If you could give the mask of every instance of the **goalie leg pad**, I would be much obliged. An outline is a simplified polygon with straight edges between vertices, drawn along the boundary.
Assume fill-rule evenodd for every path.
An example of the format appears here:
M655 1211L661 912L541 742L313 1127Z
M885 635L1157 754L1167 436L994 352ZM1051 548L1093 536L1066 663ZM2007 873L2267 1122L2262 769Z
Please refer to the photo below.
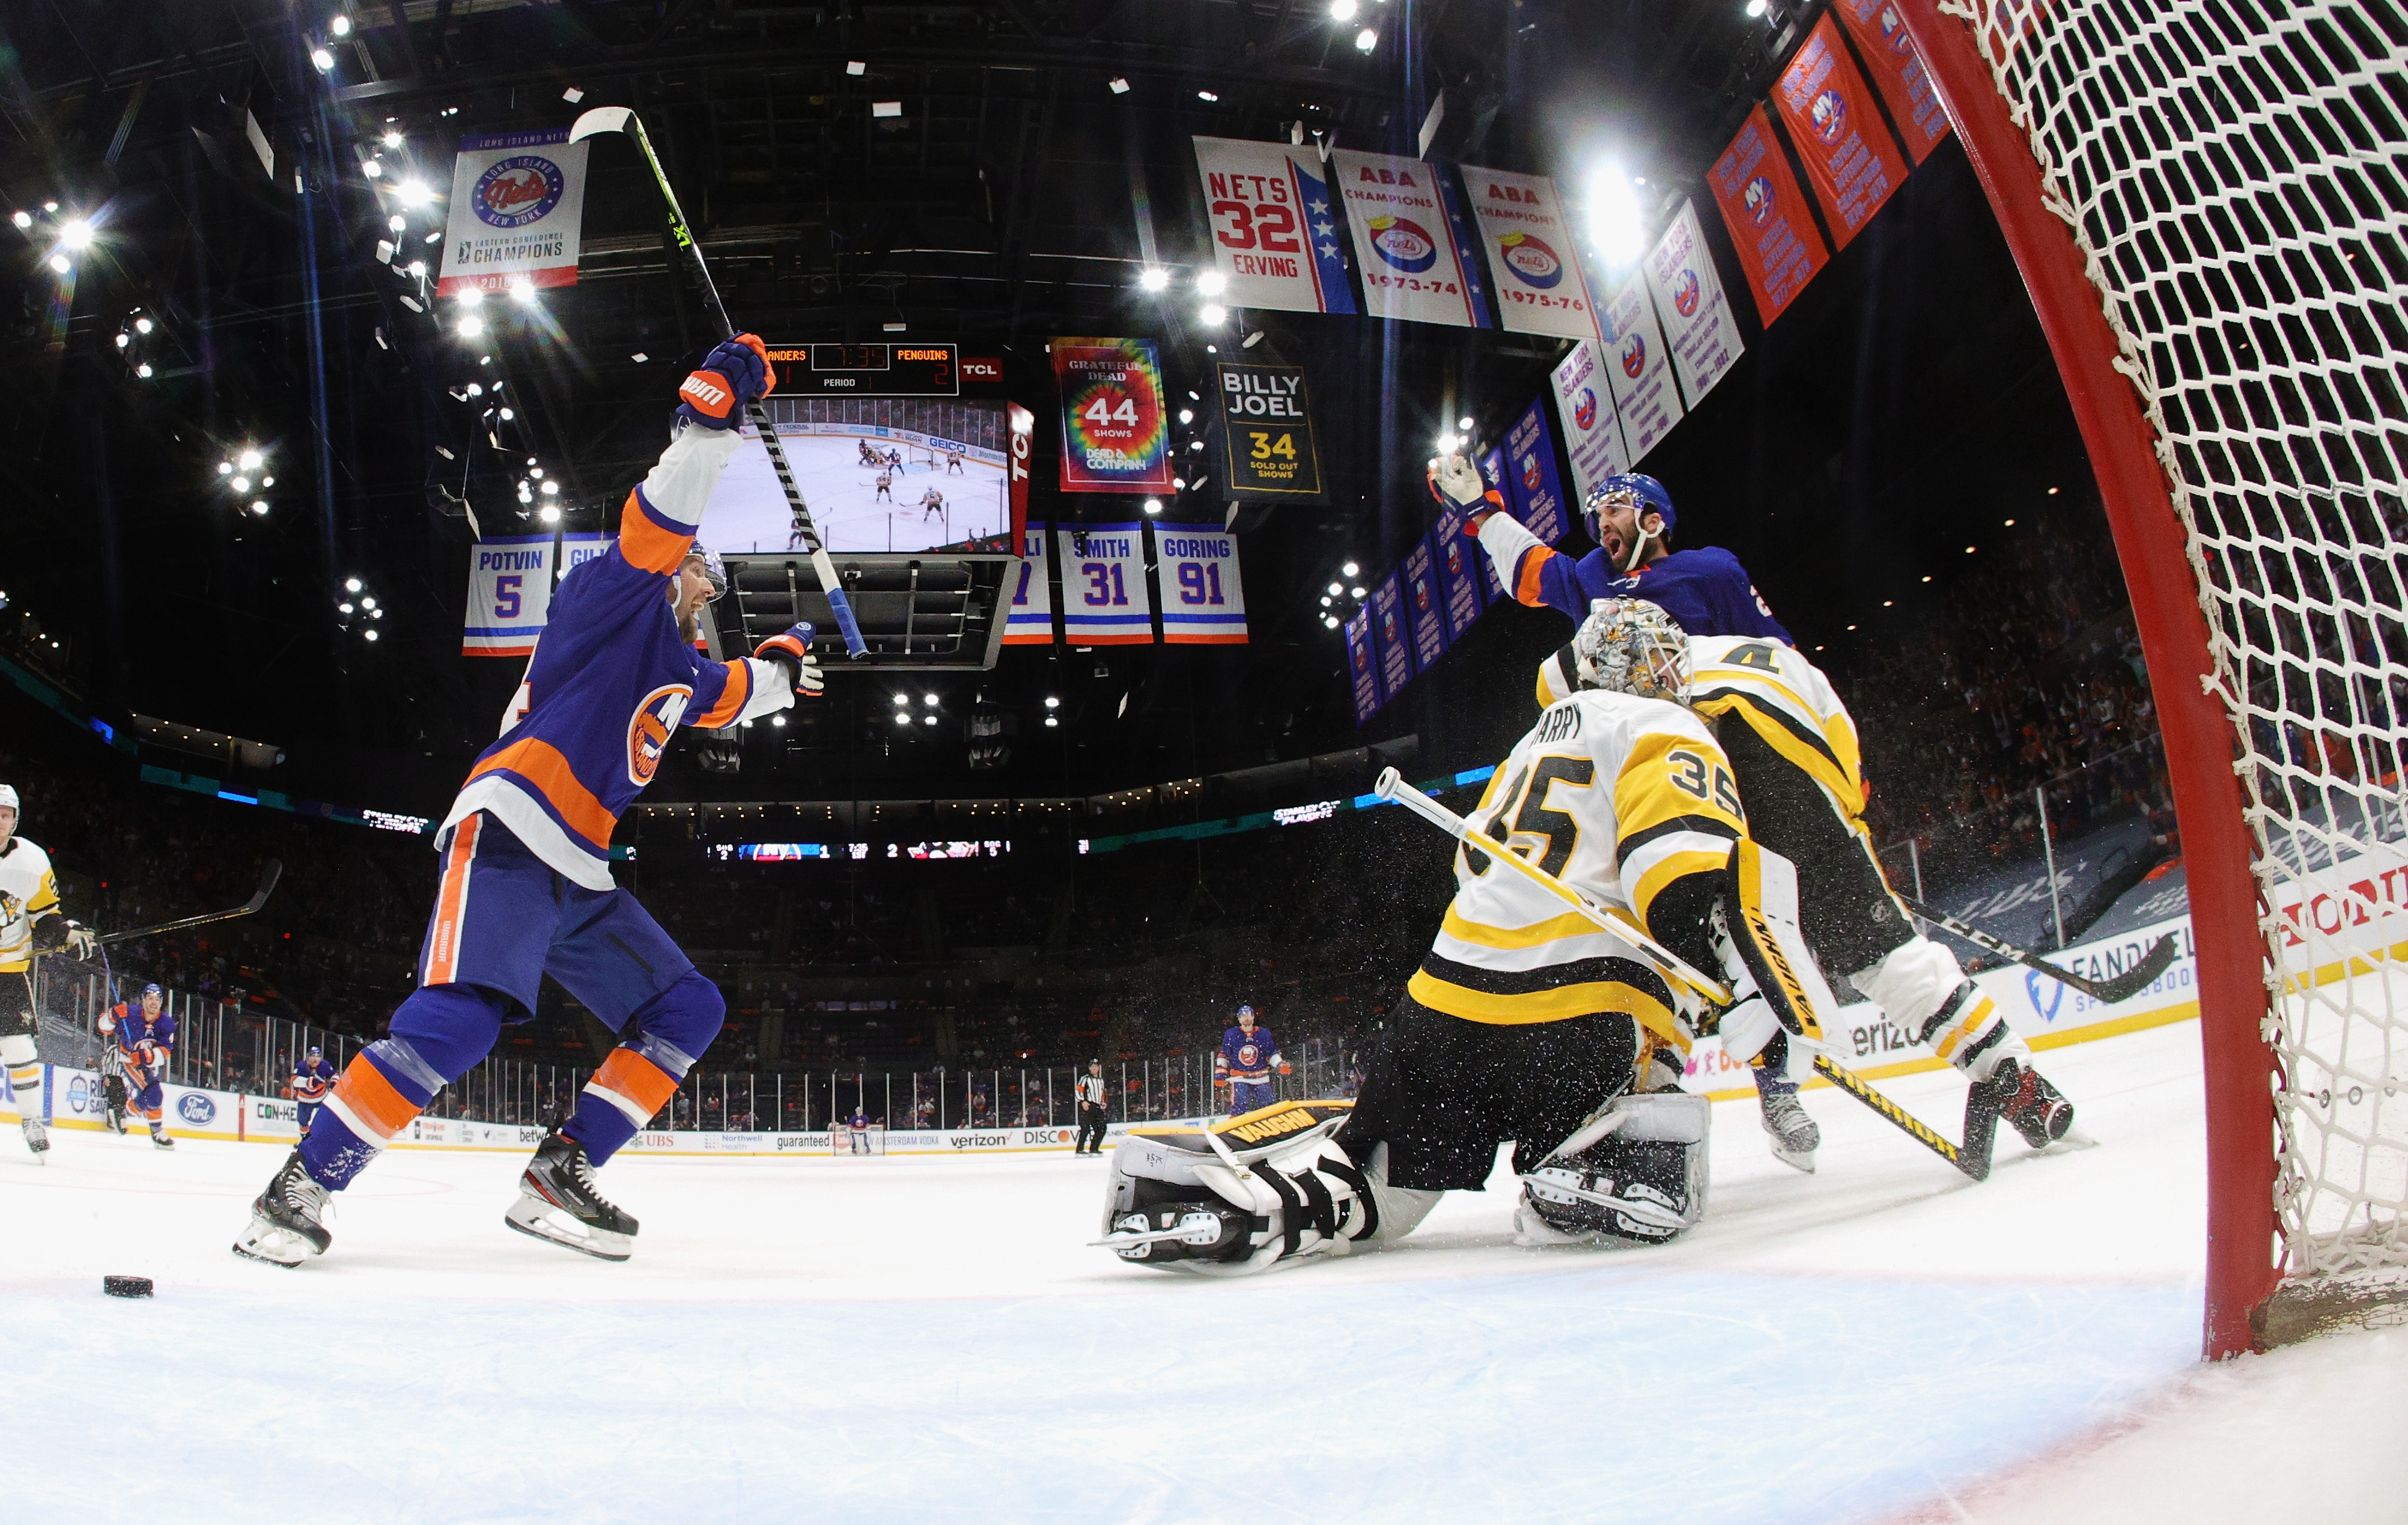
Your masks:
M1382 1220L1381 1198L1388 1195L1407 1230L1428 1209L1408 1200L1421 1195L1375 1186L1326 1132L1317 1130L1289 1143L1242 1155L1235 1171L1215 1153L1199 1152L1175 1138L1129 1134L1114 1148L1108 1183L1102 1246L1131 1262L1212 1275L1243 1275L1316 1255L1348 1252L1357 1241L1384 1242Z
M1742 837L1732 848L1729 865L1733 894L1725 910L1725 928L1742 966L1785 1031L1820 1043L1822 1016L1836 1011L1838 1005L1807 945L1799 921L1797 870L1787 859Z
M1619 1097L1524 1176L1524 1208L1561 1241L1624 1240L1660 1244L1675 1237L1702 1217L1708 1193L1711 1108L1705 1098L1683 1093L1655 1093Z

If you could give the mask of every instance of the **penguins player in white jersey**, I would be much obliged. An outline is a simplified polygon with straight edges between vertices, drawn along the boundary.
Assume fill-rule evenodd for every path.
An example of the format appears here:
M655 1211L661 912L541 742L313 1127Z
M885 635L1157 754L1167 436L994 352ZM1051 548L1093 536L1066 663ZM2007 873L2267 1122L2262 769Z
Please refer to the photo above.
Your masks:
M16 833L22 805L14 786L0 784L0 1065L6 1068L25 1144L39 1161L50 1148L41 1096L41 1069L36 1047L37 1019L32 983L33 960L37 954L63 952L77 957L90 957L98 946L94 933L63 916L53 869L44 849Z

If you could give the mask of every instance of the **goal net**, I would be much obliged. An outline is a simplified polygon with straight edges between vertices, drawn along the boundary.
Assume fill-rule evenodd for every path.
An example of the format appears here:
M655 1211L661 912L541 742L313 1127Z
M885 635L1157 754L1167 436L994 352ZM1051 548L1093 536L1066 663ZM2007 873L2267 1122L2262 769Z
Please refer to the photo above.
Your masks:
M2211 1127L2262 1161L2255 1180L2238 1195L2211 1182L2210 1352L2218 1354L2214 1236L2242 1234L2258 1283L2247 1295L2261 1344L2287 1336L2267 1316L2281 1307L2345 1311L2408 1292L2408 859L2401 792L2408 696L2408 14L2381 3L2294 4L2280 0L1914 0L1910 20L2049 324L2046 261L2087 277L2086 323L2139 396L2139 436L2173 512L2207 630L2196 668L2224 723L2194 762L2236 774L2253 885L2205 885L2193 856L2194 932L2204 960L2214 941L2262 944L2264 994L2226 1001L2255 1085L2220 1097L2211 1057ZM2070 322L2049 331L2097 465L2103 408L2078 384ZM2046 216L2016 212L2002 187L2035 171ZM2203 908L2218 893L2234 914L2212 924ZM2206 1018L2217 1022L2216 991L2202 981ZM2186 850L2201 823L2183 808ZM2180 699L2155 672L2161 708Z
M832 1152L838 1158L882 1156L887 1152L887 1137L885 1128L876 1124L858 1129L838 1123L832 1129Z

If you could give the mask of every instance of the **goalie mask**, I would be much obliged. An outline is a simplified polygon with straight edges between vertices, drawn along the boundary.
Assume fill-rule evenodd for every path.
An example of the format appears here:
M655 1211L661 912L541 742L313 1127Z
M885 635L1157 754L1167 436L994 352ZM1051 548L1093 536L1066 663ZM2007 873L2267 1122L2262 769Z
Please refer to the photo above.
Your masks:
M1570 650L1581 686L1686 704L1688 700L1692 671L1687 635L1660 606L1636 597L1595 599L1591 613L1580 626Z

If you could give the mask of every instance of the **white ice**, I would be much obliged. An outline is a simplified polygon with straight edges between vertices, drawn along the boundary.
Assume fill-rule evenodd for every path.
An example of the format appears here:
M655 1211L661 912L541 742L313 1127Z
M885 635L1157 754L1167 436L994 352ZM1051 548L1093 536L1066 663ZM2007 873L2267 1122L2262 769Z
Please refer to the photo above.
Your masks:
M1009 534L1003 468L965 455L958 475L949 471L939 452L933 465L913 458L916 448L902 439L867 440L876 449L902 453L907 465L894 473L887 499L877 497L878 470L860 463L861 438L786 434L779 436L800 490L829 551L863 553L912 552ZM790 547L791 510L758 438L748 437L738 449L710 500L702 533L703 541L724 554L776 554ZM934 513L924 505L924 496L933 488L944 502Z
M1094 1248L1102 1162L1057 1156L971 1159L623 1158L602 1180L643 1225L635 1260L609 1266L512 1234L501 1222L518 1164L507 1154L392 1153L340 1200L332 1254L295 1273L236 1260L226 1248L278 1157L269 1147L60 1135L47 1169L0 1137L0 1333L9 1353L1 1519L567 1520L1257 1521L1423 1520L2184 1522L2399 1519L2408 1515L2408 1331L2344 1337L2213 1368L2198 1366L2203 1197L2197 1027L2187 1023L2043 1055L2099 1148L2036 1158L2010 1140L1993 1179L1975 1187L1831 1090L1808 1093L1827 1141L1812 1178L1771 1161L1749 1102L1717 1105L1713 1194L1706 1222L1675 1246L1615 1253L1514 1248L1504 1189L1450 1198L1403 1248L1228 1283L1126 1267ZM1936 1073L1887 1082L1896 1097L1937 1118L1956 1111L1962 1082ZM151 1302L104 1299L103 1273L154 1276Z

